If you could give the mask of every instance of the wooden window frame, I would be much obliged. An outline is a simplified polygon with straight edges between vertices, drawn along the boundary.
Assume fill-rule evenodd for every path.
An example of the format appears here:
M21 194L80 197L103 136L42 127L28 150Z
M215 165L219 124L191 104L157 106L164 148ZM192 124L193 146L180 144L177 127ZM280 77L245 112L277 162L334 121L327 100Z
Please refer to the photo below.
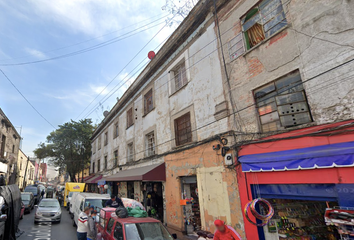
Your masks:
M118 149L113 152L114 158L114 167L118 167L119 165L118 159L119 155Z
M153 90L151 87L151 89L147 91L144 95L144 115L146 115L154 109L154 101Z
M132 126L134 125L134 120L133 107L131 107L127 110L126 115L127 113L127 129Z
M177 146L179 146L187 144L193 142L192 125L191 118L191 114L192 113L188 112L179 117L174 120L175 138L176 147ZM181 125L185 124L188 125L184 127ZM181 140L182 137L186 138L185 140ZM184 131L184 133L180 133L183 131Z
M153 131L145 135L146 156L148 157L153 156L156 154L156 149L155 136L155 132ZM152 139L152 141L150 144L150 140ZM152 138L151 136L152 134Z
M185 61L183 59L183 61L179 63L171 70L173 74L172 76L173 78L173 93L177 92L178 91L188 84L187 70Z
M249 50L261 43L275 34L280 31L288 25L282 2L281 0L263 0L249 10L245 16L241 20L242 29L244 34L246 49ZM275 2L276 6L272 6Z
M261 129L262 132L266 132L283 130L300 125L311 123L313 121L311 112L301 78L299 71L294 71L266 84L261 87L254 90L254 95L258 117ZM292 119L293 124L289 124L289 119Z

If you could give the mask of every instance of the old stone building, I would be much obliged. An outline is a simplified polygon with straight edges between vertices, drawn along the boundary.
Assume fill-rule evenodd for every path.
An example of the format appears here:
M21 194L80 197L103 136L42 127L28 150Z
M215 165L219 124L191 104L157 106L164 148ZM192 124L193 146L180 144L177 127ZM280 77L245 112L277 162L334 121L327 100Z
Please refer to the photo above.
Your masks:
M2 110L0 107L0 142L1 140L0 149L0 173L3 173L6 177L8 184L15 184L18 177L18 169L17 162L21 137L18 133L13 125Z

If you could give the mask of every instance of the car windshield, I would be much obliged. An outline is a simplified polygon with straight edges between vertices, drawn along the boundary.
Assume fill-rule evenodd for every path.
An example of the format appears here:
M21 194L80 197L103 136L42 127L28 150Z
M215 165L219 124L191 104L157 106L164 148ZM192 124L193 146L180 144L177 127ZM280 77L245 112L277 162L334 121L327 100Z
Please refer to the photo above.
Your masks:
M100 209L106 206L106 201L107 203L108 199L86 199L85 203L85 207L87 207L94 206L95 210L96 208Z
M26 188L25 191L27 192L31 192L35 195L37 195L37 190L38 192L37 188Z
M161 223L156 223L158 222L150 223L152 222L148 223L143 223L129 224L125 224L126 238L126 239L133 240L174 240L171 236L167 231L162 225Z
M41 201L39 205L39 207L52 208L59 208L59 203L56 201Z
M30 201L30 195L28 194L22 194L21 197L22 201Z
M70 192L68 195L68 197L72 197L73 193L74 192Z

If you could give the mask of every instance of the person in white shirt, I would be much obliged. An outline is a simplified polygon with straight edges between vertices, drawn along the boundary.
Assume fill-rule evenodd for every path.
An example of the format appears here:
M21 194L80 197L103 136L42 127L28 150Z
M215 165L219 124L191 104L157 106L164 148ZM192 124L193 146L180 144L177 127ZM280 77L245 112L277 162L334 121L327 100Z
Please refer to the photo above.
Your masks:
M89 207L85 207L84 211L80 213L78 220L77 229L77 234L78 240L87 240L88 224L88 216L90 209Z

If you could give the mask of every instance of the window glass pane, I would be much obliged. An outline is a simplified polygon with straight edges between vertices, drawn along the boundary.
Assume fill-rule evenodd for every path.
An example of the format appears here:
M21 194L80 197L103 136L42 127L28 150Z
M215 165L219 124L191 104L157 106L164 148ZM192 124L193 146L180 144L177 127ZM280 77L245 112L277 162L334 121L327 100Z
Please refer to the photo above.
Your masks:
M297 102L305 101L305 99L304 92L295 92L297 93L292 93L284 95L277 96L276 99L277 105L282 105Z
M271 36L277 32L281 29L287 26L287 21L285 17L284 19L279 22L278 24L273 27L268 31L266 33L266 38L270 37Z
M258 12L254 15L243 24L243 30L246 31L249 29L258 22L259 23L261 22L261 18L259 12Z
M275 86L273 82L269 84L268 84L265 86L257 89L254 93L255 98L262 100L260 99L265 96L267 94L273 91L275 91Z
M269 104L258 108L259 115L261 115L261 116L272 112L277 110L277 107L275 102L273 102Z
M280 119L283 126L286 127L294 126L306 123L311 122L311 117L309 113L307 111L306 113L302 113L289 115L281 116Z
M262 1L260 5L260 9L263 22L264 23L268 22L271 19L279 13L283 11L282 5L280 1L281 0L265 0L267 1Z
M308 111L308 107L306 102L298 102L300 103L296 103L285 105L283 105L278 107L279 115L284 115L298 113L302 112L306 112Z
M262 125L263 124L267 123L272 122L279 119L279 117L278 112L273 112L268 114L267 114L260 117L261 121Z
M272 93L265 96L260 99L257 99L257 106L260 107L265 105L269 105L270 103L275 102L275 96L277 96L277 93L275 92Z
M278 92L282 93L286 93L283 91L287 91L287 89L294 88L296 88L296 91L301 91L303 88L300 74L296 73L298 74L290 74L285 77L280 79L275 82L275 86L276 86ZM294 92L293 90L292 92Z
M267 37L270 36L283 27L284 25L280 24L284 22L282 21L285 20L285 26L286 24L285 15L282 13L277 14L279 15L274 16L274 18L266 23L265 25L264 23L264 30L266 33L266 35L269 30L272 33L268 33ZM278 24L281 26L275 27Z

